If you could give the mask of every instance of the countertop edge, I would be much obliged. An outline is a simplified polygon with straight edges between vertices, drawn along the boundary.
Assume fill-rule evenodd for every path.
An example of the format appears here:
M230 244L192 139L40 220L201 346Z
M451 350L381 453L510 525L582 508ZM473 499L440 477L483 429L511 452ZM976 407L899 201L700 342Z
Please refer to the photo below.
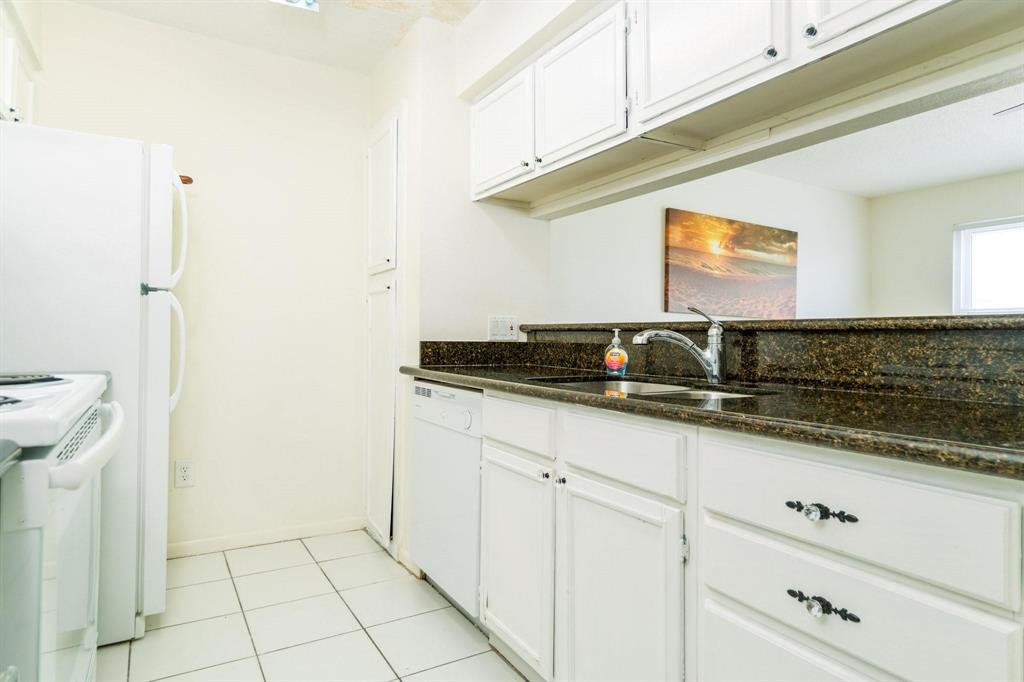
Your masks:
M998 330L1024 330L1024 315L1016 314L1007 315L890 317L872 318L816 318L775 320L725 319L721 320L727 331L793 331L812 332L835 331L909 331ZM630 331L652 328L665 328L680 331L706 331L707 323L702 320L685 320L673 321L663 320L652 322L551 323L520 324L519 329L524 333L547 332L605 332L615 328Z
M1007 456L1024 456L1017 451L881 432L719 412L711 412L697 408L578 393L557 388L463 375L438 368L401 366L400 374L464 387L491 390L541 399L690 424L714 427L789 441L838 449L1009 479L1024 480L1024 460L1010 467L1006 467ZM586 403L573 397L585 396Z

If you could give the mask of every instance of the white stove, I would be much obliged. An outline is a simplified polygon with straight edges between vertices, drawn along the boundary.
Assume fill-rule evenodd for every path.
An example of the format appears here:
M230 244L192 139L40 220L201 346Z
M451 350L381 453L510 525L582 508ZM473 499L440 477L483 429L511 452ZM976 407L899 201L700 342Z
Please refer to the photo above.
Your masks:
M95 679L100 533L100 474L120 445L125 425L124 411L117 402L100 403L108 384L108 375L97 373L68 375L0 375L0 680L90 682Z
M13 375L0 375L0 441L9 441L23 448L51 445L57 443L83 413L99 399L107 387L108 379L105 374Z

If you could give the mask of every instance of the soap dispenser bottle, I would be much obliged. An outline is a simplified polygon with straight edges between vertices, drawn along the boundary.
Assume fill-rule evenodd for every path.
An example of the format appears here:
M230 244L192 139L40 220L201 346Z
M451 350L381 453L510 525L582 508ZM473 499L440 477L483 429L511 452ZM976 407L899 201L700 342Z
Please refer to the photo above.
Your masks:
M622 345L619 335L620 329L614 329L614 336L610 345L605 349L604 358L604 362L606 369L606 373L611 376L625 376L628 365L628 354Z

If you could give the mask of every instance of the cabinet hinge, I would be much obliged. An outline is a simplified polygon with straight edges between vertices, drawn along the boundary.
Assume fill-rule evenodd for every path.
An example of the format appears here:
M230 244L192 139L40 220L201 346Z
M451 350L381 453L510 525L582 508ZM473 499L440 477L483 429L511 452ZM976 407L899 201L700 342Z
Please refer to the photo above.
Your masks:
M686 563L689 561L690 555L690 549L689 545L688 540L684 535L680 540L680 558L681 562Z
M631 100L628 96L625 100L624 109L627 120L628 121L631 109Z

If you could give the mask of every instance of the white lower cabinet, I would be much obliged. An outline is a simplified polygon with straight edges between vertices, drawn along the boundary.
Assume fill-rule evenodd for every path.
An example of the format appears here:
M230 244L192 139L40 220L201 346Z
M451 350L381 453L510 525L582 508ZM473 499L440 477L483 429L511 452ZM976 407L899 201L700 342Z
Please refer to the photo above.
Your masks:
M489 396L484 409L483 498L481 586L483 625L529 667L531 678L567 682L700 680L704 682L858 680L1024 680L1021 522L1024 488L1019 482L756 437L505 396ZM688 564L684 532L688 530L694 555Z
M589 682L611 681L678 682L683 677L683 515L681 504L576 473L557 453L579 444L563 432L555 444L555 463L546 459L548 453L506 445L487 437L482 457L481 592L483 625L545 680ZM494 433L498 425L507 421L509 401L489 398L484 403L485 433ZM634 428L611 419L604 427L614 429ZM639 449L634 456L642 460L646 454ZM520 437L522 444L535 441Z
M864 680L868 678L800 645L746 616L709 598L702 607L704 648L701 652L701 678L703 682L733 682L755 680L775 682L824 682Z
M486 444L482 456L481 587L481 619L484 625L528 664L548 680L553 675L554 559L555 504L553 473L551 468Z
M682 511L678 508L611 487L569 472L557 478L558 497L556 567L556 679L583 682L638 680L682 680L682 637L683 615L682 590Z

